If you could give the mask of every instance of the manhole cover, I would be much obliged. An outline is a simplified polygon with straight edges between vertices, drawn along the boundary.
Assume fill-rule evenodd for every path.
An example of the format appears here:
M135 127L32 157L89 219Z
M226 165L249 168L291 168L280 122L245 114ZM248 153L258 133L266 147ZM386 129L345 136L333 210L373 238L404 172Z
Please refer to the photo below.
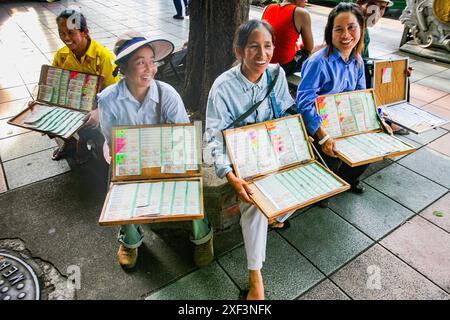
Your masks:
M40 296L39 297L40 290L38 280L36 275L32 268L27 263L15 256L0 251L0 300L39 300Z

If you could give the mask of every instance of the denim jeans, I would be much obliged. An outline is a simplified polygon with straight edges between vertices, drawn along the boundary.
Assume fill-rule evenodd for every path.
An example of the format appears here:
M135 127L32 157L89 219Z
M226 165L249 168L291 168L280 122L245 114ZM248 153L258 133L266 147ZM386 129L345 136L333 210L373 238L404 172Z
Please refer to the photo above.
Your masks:
M122 225L119 231L118 238L119 242L123 244L126 248L138 248L142 244L144 236L143 231L140 225L134 224L129 224L127 225ZM212 238L213 231L208 222L207 218L205 213L204 219L200 220L192 220L192 236L191 240L195 245L199 245L205 243Z

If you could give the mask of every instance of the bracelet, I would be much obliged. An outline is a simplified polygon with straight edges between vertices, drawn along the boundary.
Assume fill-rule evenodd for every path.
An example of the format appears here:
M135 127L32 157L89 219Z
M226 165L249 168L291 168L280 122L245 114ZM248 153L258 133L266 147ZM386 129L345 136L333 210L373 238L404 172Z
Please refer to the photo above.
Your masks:
M326 134L318 143L319 145L323 145L330 137L329 134Z

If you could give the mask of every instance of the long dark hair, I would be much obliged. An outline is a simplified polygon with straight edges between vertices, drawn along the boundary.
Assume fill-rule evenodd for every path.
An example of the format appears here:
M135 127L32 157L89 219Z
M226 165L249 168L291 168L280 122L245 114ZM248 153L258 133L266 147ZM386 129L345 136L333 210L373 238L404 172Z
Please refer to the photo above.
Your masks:
M355 53L355 57L358 58L361 54L364 45L364 41L365 25L363 16L360 9L356 4L347 2L340 2L337 6L333 8L328 17L327 23L325 29L324 37L327 45L327 56L330 56L333 50L332 37L333 29L334 25L334 21L337 15L344 12L350 12L354 14L357 19L359 25L361 30L361 36L356 46ZM358 61L359 64L359 58Z

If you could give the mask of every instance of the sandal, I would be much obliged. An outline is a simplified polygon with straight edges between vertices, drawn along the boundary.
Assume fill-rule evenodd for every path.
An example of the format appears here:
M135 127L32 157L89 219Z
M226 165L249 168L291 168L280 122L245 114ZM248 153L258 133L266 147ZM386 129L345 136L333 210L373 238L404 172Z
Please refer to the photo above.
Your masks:
M247 300L247 297L249 293L249 289L242 289L244 290L240 290L238 298L238 300Z
M60 148L55 149L52 156L52 160L57 161L67 157L67 153L64 149Z
M287 220L283 223L276 221L274 221L276 222L269 225L270 229L281 230L286 230L290 228L290 222L291 221ZM283 226L282 227L278 227L276 226L281 224L283 224Z

